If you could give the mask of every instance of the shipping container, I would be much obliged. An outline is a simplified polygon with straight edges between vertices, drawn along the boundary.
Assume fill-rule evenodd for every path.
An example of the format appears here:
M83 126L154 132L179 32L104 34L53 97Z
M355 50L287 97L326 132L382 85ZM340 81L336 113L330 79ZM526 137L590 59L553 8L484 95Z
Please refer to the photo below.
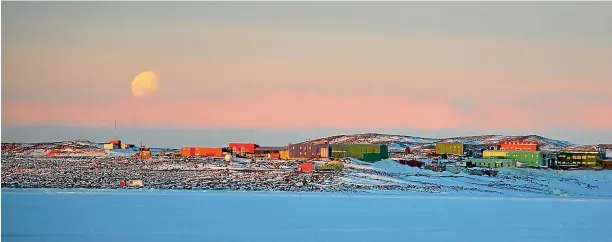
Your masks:
M297 143L299 144L291 144L286 148L288 148L289 156L292 159L310 159L321 158L321 148L328 147L330 146L325 144L302 143Z
M508 156L508 152L507 151L493 150L486 150L484 151L483 152L483 157L486 158L505 158Z
M604 152L604 157L607 159L612 159L612 149L605 149Z
M129 186L133 187L138 186L143 186L143 181L141 180L129 180L128 185Z
M378 160L389 159L388 147L387 145L371 144L332 144L331 147L332 156L335 158L339 158L350 157L361 160L365 161L366 158L368 162L380 161ZM367 159L364 154L373 154L371 155L367 155Z
M539 150L539 143L535 141L500 141L499 144L500 150L517 151L535 151Z
M105 150L111 150L115 148L117 146L111 143L107 143L109 144L104 144L103 147Z
M338 171L338 172L343 170L344 166L340 161L334 160L335 161L331 161L317 167L316 166L316 170L321 171Z
M464 155L464 151L465 149L464 144L460 143L436 143L436 154L441 155Z
M139 151L139 157L142 159L146 159L151 158L151 152L149 151Z
M289 151L287 150L282 150L279 152L280 158L281 159L285 160L290 158L289 153Z
M237 154L244 155L249 154L253 154L255 153L255 149L259 147L259 145L252 143L229 143L229 148L232 153Z
M120 148L121 146L121 140L112 139L108 142L111 144L118 145Z
M183 147L181 150L181 156L184 157L188 157L195 156L195 148L191 147Z
M273 159L280 159L280 153L270 153L269 155L268 153L268 158Z
M602 168L605 169L612 170L612 160L606 160L602 161Z
M297 171L304 172L312 172L314 166L312 162L305 162L299 165L298 166Z

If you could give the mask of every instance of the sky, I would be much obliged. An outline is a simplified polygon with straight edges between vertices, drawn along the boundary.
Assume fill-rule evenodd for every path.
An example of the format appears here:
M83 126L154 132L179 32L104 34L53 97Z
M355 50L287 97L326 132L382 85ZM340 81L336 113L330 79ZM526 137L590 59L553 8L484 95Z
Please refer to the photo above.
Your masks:
M127 142L147 142L153 145L178 147L184 145L221 145L229 141L250 141L278 145L304 139L353 132L380 132L440 138L451 136L483 134L536 134L577 143L612 143L612 67L612 2L275 2L2 2L2 142L45 141L83 138L102 142L116 135ZM132 80L143 71L155 72L160 91L148 96L132 96ZM116 119L118 126L117 135L112 130Z

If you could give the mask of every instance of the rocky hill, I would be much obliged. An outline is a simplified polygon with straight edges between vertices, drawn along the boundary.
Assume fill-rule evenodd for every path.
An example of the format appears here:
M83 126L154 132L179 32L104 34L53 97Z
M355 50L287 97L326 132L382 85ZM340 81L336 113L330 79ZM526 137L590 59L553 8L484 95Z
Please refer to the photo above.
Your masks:
M459 142L475 146L484 146L497 144L500 140L535 141L539 142L542 150L549 151L558 150L573 145L573 144L567 141L554 140L537 135L514 136L494 135L466 136L440 139L398 135L371 133L362 133L364 134L344 135L339 135L327 137L309 141L307 142L326 142L332 144L347 144L351 143L356 144L385 144L392 148L403 148L408 147L415 148L419 148L432 145L438 142Z

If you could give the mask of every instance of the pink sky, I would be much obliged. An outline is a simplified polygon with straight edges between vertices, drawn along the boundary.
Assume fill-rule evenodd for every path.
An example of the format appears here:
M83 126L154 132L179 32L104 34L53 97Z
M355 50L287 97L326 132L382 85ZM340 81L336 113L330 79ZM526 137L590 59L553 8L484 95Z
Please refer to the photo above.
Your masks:
M584 102L580 101L562 105L555 102L528 103L524 106L516 105L501 105L475 104L472 108L474 113L466 114L450 103L442 100L424 100L389 97L385 98L353 96L338 96L323 94L302 94L270 93L266 95L246 100L231 99L219 100L165 100L151 101L128 99L110 101L103 103L75 103L15 102L3 105L3 122L26 124L49 124L72 125L99 127L112 125L113 120L117 119L123 125L150 127L161 126L200 127L223 127L277 129L295 129L325 127L352 128L360 127L373 128L400 128L407 127L427 130L446 129L462 129L529 130L565 127L570 126L574 128L600 130L610 130L609 120L612 120L612 105Z
M393 32L384 34L358 30L240 21L169 21L152 27L139 24L58 27L35 23L32 28L12 29L2 47L2 124L57 124L95 127L112 125L114 119L124 124L152 127L176 126L187 127L240 127L260 129L333 127L356 128L413 128L429 130L444 129L488 129L521 131L554 128L574 128L596 130L612 130L612 98L610 94L612 77L612 44L559 40L495 38L480 36L462 37L439 34L410 35ZM161 92L147 98L135 98L130 95L130 80L140 72L150 70L157 74ZM26 40L22 36L36 36Z

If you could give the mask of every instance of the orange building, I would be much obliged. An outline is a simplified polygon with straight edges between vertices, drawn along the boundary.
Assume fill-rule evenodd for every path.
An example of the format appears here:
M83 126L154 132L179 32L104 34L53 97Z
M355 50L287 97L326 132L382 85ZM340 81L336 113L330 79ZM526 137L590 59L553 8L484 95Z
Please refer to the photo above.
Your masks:
M195 151L194 155L197 156L206 156L219 157L223 156L223 150L222 148L208 147L197 147L196 149L195 147Z
M190 157L195 155L195 152L196 148L190 147L183 147L181 150L181 156L184 157Z
M500 150L517 151L535 151L539 150L539 143L535 141L501 141L499 142L500 148Z
M255 149L259 147L259 145L252 143L229 143L229 148L232 153L237 154L245 155L246 154L253 154L255 153Z
M215 157L222 157L223 155L223 148L211 147L182 147L181 152L181 156L184 157L194 157L192 156L206 157L210 156Z

